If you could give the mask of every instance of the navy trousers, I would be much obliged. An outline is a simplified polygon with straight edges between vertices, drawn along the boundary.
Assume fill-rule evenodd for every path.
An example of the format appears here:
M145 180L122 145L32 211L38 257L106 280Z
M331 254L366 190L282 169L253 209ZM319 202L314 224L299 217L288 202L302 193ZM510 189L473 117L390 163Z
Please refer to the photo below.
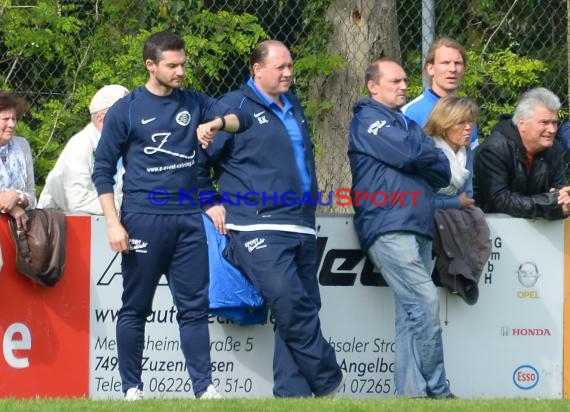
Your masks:
M273 363L274 383L273 394L277 397L297 397L327 394L337 387L343 377L333 349L323 336L318 314L321 304L317 274L317 252L315 236L281 231L260 231L246 232L230 231L231 251L228 257L246 273L265 299L275 320L275 346Z
M204 392L211 383L211 370L208 321L208 296L209 276L207 243L201 214L167 215L154 215L130 213L123 213L122 223L129 235L129 253L122 256L123 291L122 296L122 306L119 312L116 328L119 368L124 393L133 386L143 390L142 373L142 364L146 318L152 311L152 302L160 277L165 274L177 310L176 319L179 325L181 346L196 397Z

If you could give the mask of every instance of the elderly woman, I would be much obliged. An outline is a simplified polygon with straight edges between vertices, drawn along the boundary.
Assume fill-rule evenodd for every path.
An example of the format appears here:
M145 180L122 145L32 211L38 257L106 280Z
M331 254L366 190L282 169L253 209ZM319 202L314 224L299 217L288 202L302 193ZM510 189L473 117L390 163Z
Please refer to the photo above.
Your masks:
M445 287L453 293L458 294L468 305L476 304L479 295L478 284L484 266L491 253L490 232L483 213L480 208L474 206L472 176L473 178L473 156L469 146L472 129L479 111L476 103L468 98L451 95L441 98L432 110L424 130L433 137L435 143L448 157L452 176L449 186L439 190L436 194L435 228L432 246L436 259L435 270L432 276L435 283Z
M435 207L445 209L452 208L465 208L473 205L473 156L469 146L470 138L479 109L476 103L469 98L450 95L440 99L432 111L424 128L425 132L433 138L437 147L441 149L449 159L452 178L449 186L438 191L436 196Z
M18 229L24 228L27 220L25 210L35 207L36 203L35 188L32 156L29 144L25 138L14 136L18 115L24 110L25 104L23 100L8 92L0 92L0 212L9 214L15 218Z

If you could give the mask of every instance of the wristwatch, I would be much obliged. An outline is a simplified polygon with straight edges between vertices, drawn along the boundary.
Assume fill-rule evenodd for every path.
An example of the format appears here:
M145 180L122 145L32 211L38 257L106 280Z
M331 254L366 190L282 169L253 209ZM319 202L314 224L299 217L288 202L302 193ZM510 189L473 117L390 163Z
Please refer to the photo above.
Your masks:
M18 206L22 206L25 202L26 201L26 197L23 191L19 190L16 190L16 191L18 194L18 200L17 204Z

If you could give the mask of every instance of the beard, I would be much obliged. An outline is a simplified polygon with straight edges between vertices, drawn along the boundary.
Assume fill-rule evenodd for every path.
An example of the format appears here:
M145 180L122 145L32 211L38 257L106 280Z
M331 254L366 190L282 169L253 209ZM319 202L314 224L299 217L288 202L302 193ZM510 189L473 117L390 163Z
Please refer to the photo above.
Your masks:
M176 78L166 79L158 77L154 77L158 85L162 87L173 89L175 88L179 88L182 84L183 78Z

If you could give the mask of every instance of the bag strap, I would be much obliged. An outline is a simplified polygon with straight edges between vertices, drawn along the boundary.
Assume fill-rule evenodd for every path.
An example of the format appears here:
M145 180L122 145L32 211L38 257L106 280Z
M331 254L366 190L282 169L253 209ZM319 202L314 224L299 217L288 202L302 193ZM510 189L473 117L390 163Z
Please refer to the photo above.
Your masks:
M26 240L26 230L17 230L17 224L15 218L10 215L8 220L11 234L16 248L16 253L22 258L28 262L31 262L31 253L28 244Z

